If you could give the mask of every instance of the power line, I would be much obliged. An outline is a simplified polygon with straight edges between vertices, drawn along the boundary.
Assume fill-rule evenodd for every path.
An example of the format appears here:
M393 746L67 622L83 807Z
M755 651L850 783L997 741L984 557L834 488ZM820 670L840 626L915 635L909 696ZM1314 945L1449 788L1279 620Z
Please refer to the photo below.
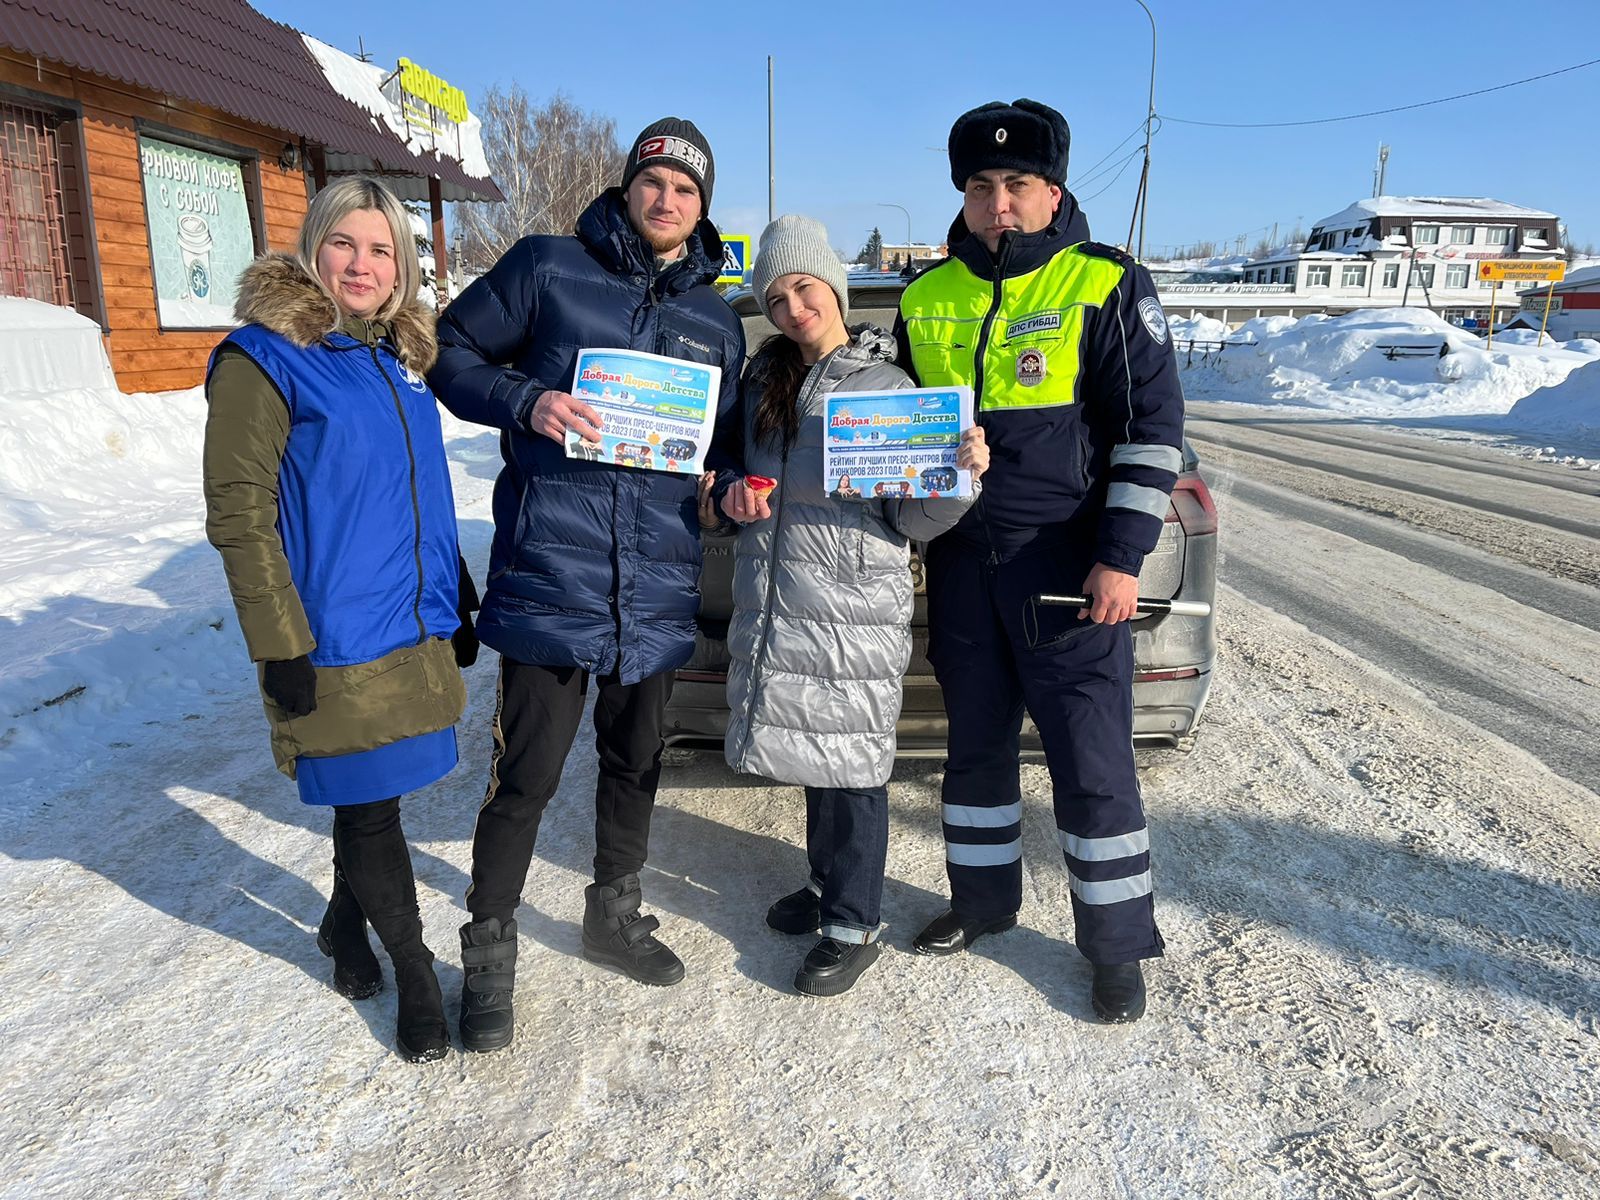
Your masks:
M1417 109L1500 91L1590 67L1600 63L1600 57L1585 62L1502 84L1417 103L1341 116L1308 120L1252 123L1219 122L1194 120L1164 115L1164 119L1182 124L1220 128L1239 128L1243 129L1291 127L1317 125L1355 120Z
M1074 178L1074 185L1082 182L1089 178L1093 178L1093 173L1133 137L1139 134L1145 128L1145 121L1141 120L1132 131L1128 134L1097 162L1085 170L1083 179Z
M1104 186L1088 196L1082 196L1078 197L1080 205L1084 204L1098 196L1113 186L1131 163L1135 159L1143 152L1142 145L1124 159L1116 172Z
M1076 189L1084 187L1108 172L1115 170L1119 174L1133 158L1142 153L1142 145L1131 151L1116 163L1109 166L1098 172L1086 176L1073 182L1074 194L1078 195Z

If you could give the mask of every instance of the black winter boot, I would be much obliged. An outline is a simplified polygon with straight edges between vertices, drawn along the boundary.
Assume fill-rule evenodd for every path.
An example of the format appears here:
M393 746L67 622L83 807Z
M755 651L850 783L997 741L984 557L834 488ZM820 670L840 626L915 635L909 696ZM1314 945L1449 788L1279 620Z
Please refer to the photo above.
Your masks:
M469 1051L489 1051L510 1045L514 1033L513 993L517 952L517 927L515 921L501 922L498 918L490 917L483 920L464 924L460 928L463 974L460 1026L463 1048Z
M433 965L433 956L423 946L422 956L393 960L398 998L396 1046L402 1057L413 1062L433 1061L444 1057L450 1045L441 992Z
M766 917L768 926L782 933L800 935L819 931L821 923L820 898L818 893L807 887L780 898L769 907Z
M834 996L849 990L864 971L879 957L881 950L877 941L862 944L841 942L824 936L809 953L795 977L795 987L801 993L814 996Z
M585 888L585 912L582 929L583 953L587 960L617 968L638 982L663 986L678 983L684 976L684 966L675 954L651 935L660 925L655 915L639 916L642 898L637 874L629 874L604 884L592 884Z
M349 999L365 999L382 990L381 968L368 940L366 918L343 872L336 862L333 891L317 935L318 948L333 960L333 987Z
M1144 1014L1146 1007L1146 990L1140 964L1136 961L1122 964L1094 964L1091 994L1092 1005L1098 1017L1109 1023L1127 1023L1136 1021Z
M334 809L334 838L339 862L354 895L390 957L398 993L397 1050L409 1061L427 1061L442 1058L450 1046L440 990L433 966L434 957L424 943L410 856L400 823L398 798L365 804L339 806Z

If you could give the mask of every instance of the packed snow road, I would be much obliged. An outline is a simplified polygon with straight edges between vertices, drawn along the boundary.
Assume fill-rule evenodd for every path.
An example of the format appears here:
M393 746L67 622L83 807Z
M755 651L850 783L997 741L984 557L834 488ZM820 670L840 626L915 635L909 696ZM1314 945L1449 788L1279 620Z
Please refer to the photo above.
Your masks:
M1150 1015L1129 1028L1095 1024L1087 1003L1088 970L1075 953L1044 768L1024 768L1026 897L1020 927L952 960L914 957L908 943L945 895L936 764L902 763L893 786L885 956L846 997L807 1001L788 990L806 943L766 929L764 906L803 879L801 797L700 758L665 773L644 889L690 976L674 989L645 989L580 959L578 925L592 845L593 752L581 735L524 888L517 1039L509 1051L413 1067L393 1055L393 989L354 1005L334 993L312 938L331 874L325 815L301 808L271 766L244 664L217 671L210 694L108 723L100 743L9 790L0 808L0 1027L9 1051L0 1086L0 1197L376 1196L1035 1197L1589 1197L1600 1195L1600 835L1592 730L1600 663L1594 543L1538 514L1580 522L1600 504L1551 466L1515 478L1460 465L1453 449L1406 438L1382 455L1257 429L1209 410L1190 424L1222 511L1221 664L1196 749L1141 758L1168 957L1150 965ZM405 804L427 925L453 1011L469 835L485 773L494 665L490 654L472 672L461 769ZM452 442L470 553L484 556L491 440ZM1518 510L1516 517L1439 499L1420 485ZM229 632L202 623L192 635L238 655Z
M1187 430L1203 455L1228 523L1226 582L1243 594L1294 619L1375 665L1415 685L1433 702L1518 745L1573 781L1600 791L1600 744L1593 736L1600 653L1600 478L1549 464L1525 463L1454 443L1283 417L1231 419L1215 406L1197 406Z

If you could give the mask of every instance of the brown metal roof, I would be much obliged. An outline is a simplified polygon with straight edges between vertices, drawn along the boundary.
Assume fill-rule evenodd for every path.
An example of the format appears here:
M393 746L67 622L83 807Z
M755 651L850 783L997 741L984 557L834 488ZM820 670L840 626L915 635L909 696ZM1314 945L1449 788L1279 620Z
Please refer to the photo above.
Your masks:
M454 159L417 154L329 84L296 30L269 19L240 0L0 0L0 43L24 53L226 112L242 119L342 153L369 159L386 171L435 177L481 199L504 199L493 181L473 178Z

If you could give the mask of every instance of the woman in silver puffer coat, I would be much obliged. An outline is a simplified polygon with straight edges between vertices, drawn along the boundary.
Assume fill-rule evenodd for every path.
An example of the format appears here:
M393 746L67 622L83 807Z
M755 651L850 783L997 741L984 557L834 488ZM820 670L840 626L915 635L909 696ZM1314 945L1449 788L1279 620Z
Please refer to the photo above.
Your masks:
M806 787L809 884L771 905L767 924L785 933L822 933L795 977L798 991L816 996L845 992L878 956L879 909L888 837L887 781L892 770L902 677L910 655L913 587L909 571L909 541L930 539L954 525L971 502L967 499L861 499L830 496L823 485L824 399L835 391L897 391L914 385L894 363L894 341L872 325L847 330L848 292L845 276L820 223L785 215L764 230L753 272L756 296L778 331L751 360L745 379L745 470L777 481L769 495L740 480L730 491L723 510L744 525L736 547L726 756L734 769ZM964 431L957 462L978 477L989 462L981 428Z

